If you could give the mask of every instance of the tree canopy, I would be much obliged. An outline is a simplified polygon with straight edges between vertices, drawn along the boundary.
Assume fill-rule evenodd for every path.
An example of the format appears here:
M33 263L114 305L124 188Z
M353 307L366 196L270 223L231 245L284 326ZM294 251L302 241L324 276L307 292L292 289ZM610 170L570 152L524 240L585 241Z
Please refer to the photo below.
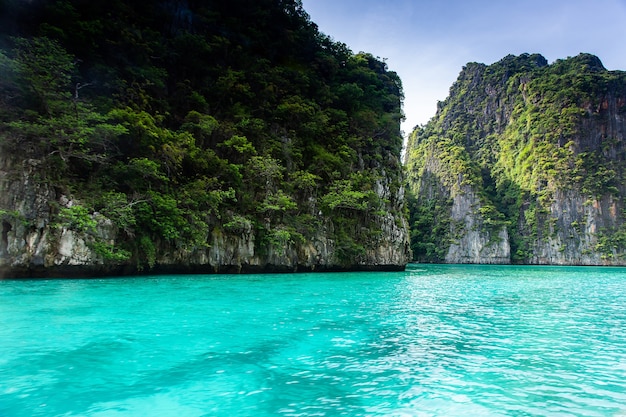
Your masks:
M0 3L0 139L3 150L41 161L41 177L61 192L75 196L88 211L76 211L72 217L97 212L112 219L125 239L114 247L102 248L107 256L130 256L140 265L154 262L155 242L165 242L175 248L201 247L214 227L235 233L240 225L250 225L269 241L302 239L313 232L320 212L332 213L338 234L351 217L351 210L371 212L382 209L387 203L374 195L366 179L377 178L384 167L395 178L396 188L402 183L399 156L402 144L399 127L403 95L400 79L382 60L367 53L356 53L320 32L297 0L188 0L130 1L8 0ZM68 222L67 212L58 220Z

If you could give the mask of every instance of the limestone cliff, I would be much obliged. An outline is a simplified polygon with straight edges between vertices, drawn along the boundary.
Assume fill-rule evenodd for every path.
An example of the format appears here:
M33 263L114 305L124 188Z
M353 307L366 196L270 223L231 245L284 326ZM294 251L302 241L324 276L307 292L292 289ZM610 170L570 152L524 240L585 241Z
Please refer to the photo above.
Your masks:
M626 74L620 71L607 71L597 57L585 54L548 64L541 55L508 56L493 65L470 63L465 67L452 87L448 98L439 104L437 114L426 126L416 128L410 139L405 163L410 186L411 206L412 246L418 260L469 263L510 263L577 265L622 265L626 263L624 212L624 185L626 117ZM427 223L429 209L436 206L441 209L430 215L433 222Z
M452 238L444 262L451 263L506 264L510 259L510 248L506 226L490 230L484 227L485 220L479 214L483 206L471 187L464 187L463 191L454 195L452 207L450 213L452 224L458 225L452 234L456 239Z
M41 0L34 2L7 2L0 19L0 51L0 276L53 276L171 272L224 272L403 269L410 257L401 160L402 85L398 76L381 59L367 53L356 53L320 32L298 0L208 0L200 2L161 0L130 2Z
M298 0L233 0L124 2L43 0L35 2L10 2L3 6L0 28L0 269L4 276L52 276L170 272L232 272L376 269L403 269L410 257L401 163L402 82L381 59L365 52L356 53L320 32Z
M80 201L61 193L38 178L39 162L31 159L23 160L0 153L0 212L2 223L2 233L0 241L0 277L53 277L90 276L164 272L173 273L216 273L369 270L402 270L410 258L408 230L405 218L390 213L401 213L404 205L402 190L393 190L383 180L376 183L376 192L390 204L388 209L379 213L353 212L356 221L350 241L359 243L363 249L349 258L340 252L345 242L337 240L332 217L325 217L320 213L322 226L306 240L287 240L278 244L268 244L260 240L259 232L249 223L237 230L226 231L218 222L206 236L207 244L200 248L179 248L167 242L156 242L154 256L149 265L143 265L135 259L116 259L101 250L103 244L111 248L125 239L112 221L98 212L87 213L87 217L93 221L94 228L85 229L71 223L59 223L59 210L80 206ZM371 230L379 231L373 237Z

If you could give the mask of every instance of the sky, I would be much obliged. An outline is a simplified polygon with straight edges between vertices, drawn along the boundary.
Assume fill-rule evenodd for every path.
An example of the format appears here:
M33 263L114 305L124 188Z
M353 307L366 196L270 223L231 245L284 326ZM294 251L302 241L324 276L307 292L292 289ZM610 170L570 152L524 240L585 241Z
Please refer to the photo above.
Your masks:
M405 120L401 126L405 134L409 134L415 126L424 124L435 115L437 102L444 100L463 67L469 62L491 64L510 54L540 53L551 63L583 52L597 55L608 70L626 70L626 0L373 0L303 0L303 7L320 31L345 44L354 52L368 52L386 61L389 70L397 72L403 83Z

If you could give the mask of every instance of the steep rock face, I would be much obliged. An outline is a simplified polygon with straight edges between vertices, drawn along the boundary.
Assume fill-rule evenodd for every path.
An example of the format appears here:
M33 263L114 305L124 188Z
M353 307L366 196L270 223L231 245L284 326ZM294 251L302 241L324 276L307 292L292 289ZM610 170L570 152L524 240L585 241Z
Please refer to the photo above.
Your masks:
M486 229L483 224L484 220L479 214L482 206L479 200L470 187L466 187L464 191L455 195L453 199L453 203L450 214L453 224L457 225L452 234L459 237L452 240L445 258L446 263L502 264L510 263L510 249L507 228L501 226L494 230Z
M55 223L56 215L61 208L70 208L80 203L56 192L53 188L38 180L38 161L32 160L19 161L4 154L0 158L0 202L2 222L2 232L0 240L0 277L85 276L156 272L204 273L277 272L346 270L398 270L403 268L410 259L408 228L404 217L399 218L388 212L369 215L359 219L365 232L375 224L380 232L377 237L365 242L363 253L355 258L354 262L347 263L337 254L340 244L334 236L332 218L325 218L322 226L308 241L289 241L281 245L268 245L261 243L253 227L248 225L235 233L225 233L222 228L216 227L208 234L206 248L178 249L165 242L157 242L155 255L152 265L144 266L108 258L98 251L98 242L114 246L119 232L110 220L98 213L88 213L89 218L96 222L93 230L77 230L71 226ZM375 188L380 198L391 199L393 212L400 212L403 206L402 189L394 192L385 181L377 181ZM361 230L353 230L357 239L364 240ZM354 212L355 216L362 217L362 213Z
M509 263L576 265L622 265L626 263L624 215L624 188L626 76L622 71L606 71L597 57L584 54L548 65L543 56L526 54L518 57L509 56L490 66L472 63L464 68L446 100L439 104L437 115L425 126L416 128L410 139L405 163L412 196L410 207L413 232L412 245L418 260L479 263ZM446 225L431 233L424 233L425 209L438 202L449 201L434 216L437 224ZM438 186L425 191L423 178L435 178ZM436 258L433 254L447 253L445 257Z
M426 147L419 157L423 162L417 175L411 178L415 185L415 193L419 196L418 200L409 204L413 219L421 215L423 221L412 224L414 236L413 240L417 240L414 250L417 261L428 262L497 264L508 263L510 259L510 246L506 227L500 224L489 225L480 214L484 207L483 203L474 191L474 187L464 182L464 176L460 173L447 170L448 161L440 159L443 153L436 145Z
M2 222L2 233L0 241L0 276L30 276L31 272L37 275L46 270L55 270L62 273L68 270L82 271L86 265L96 273L102 269L102 260L90 245L94 240L94 234L103 240L110 241L114 239L114 228L109 220L94 213L97 224L93 235L86 235L52 221L52 213L60 207L71 207L74 203L63 195L59 195L54 188L39 179L40 161L31 159L21 160L2 153L0 157L0 211Z
M554 200L551 204L548 219L553 219L547 234L542 241L537 242L529 263L548 265L623 265L622 253L615 244L605 248L600 246L599 235L602 231L617 230L622 221L618 215L619 201L609 195L599 200L584 198L578 193L570 191L557 192Z

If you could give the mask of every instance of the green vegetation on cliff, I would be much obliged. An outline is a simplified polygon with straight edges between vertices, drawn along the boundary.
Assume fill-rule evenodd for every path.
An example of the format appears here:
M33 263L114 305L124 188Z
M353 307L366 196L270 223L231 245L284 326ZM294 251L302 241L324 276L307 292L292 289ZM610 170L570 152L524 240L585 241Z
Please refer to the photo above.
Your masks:
M385 200L373 190L377 181L390 181L392 199L398 197L402 179L399 159L402 143L400 130L402 91L400 79L380 60L367 53L356 54L318 31L297 0L159 1L148 2L37 0L31 2L7 1L0 3L0 139L3 152L37 162L39 179L80 203L75 206L50 208L58 224L94 235L95 248L104 258L131 261L138 265L153 265L158 248L165 245L175 252L208 246L207 237L212 232L240 235L254 230L259 251L284 248L286 243L307 240L330 218L330 233L338 240L336 263L356 263L379 231L376 222L359 221L393 209L402 217L402 202ZM99 238L93 212L112 220L120 238L113 245Z
M579 195L589 205L613 207L611 217L597 208L598 219L589 233L602 238L591 250L613 255L626 249L619 236L623 220L624 174L626 151L624 146L626 107L626 72L607 71L597 57L585 54L548 64L541 55L508 56L493 65L469 63L452 87L448 98L439 104L437 114L427 125L416 128L410 137L406 159L407 173L415 201L411 205L412 246L417 260L441 261L454 238L455 226L432 229L432 222L443 225L450 216L450 210L428 210L449 198L463 195L470 191L478 195L480 202L472 213L480 220L481 228L493 239L504 226L509 232L512 262L550 263L551 259L541 259L545 244L549 239L577 263L584 233L580 227L593 216L582 207L574 214L564 214L564 210L575 211ZM562 222L570 216L575 227Z

